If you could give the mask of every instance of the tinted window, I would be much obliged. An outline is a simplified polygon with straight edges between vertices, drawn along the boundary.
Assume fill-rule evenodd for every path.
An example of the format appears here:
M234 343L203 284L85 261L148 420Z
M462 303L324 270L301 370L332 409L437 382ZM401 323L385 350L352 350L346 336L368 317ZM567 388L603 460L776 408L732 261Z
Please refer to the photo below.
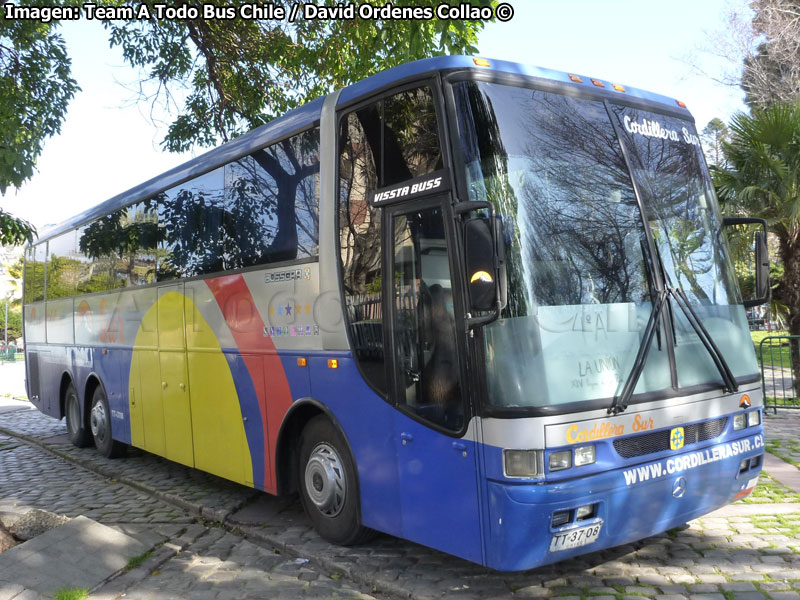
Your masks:
M224 169L220 168L162 193L158 199L158 220L164 229L164 238L161 243L162 256L158 266L159 280L192 276L223 270L223 241L222 230L225 199L224 186Z
M380 188L423 175L442 168L442 155L440 149L437 120L431 90L426 87L406 91L386 98L383 108L384 114L383 149L383 175Z
M365 376L371 385L385 393L387 388L384 359L381 294L382 290L381 211L368 203L369 192L377 187L378 180L376 155L380 155L380 124L376 104L346 116L341 122L340 133L339 181L339 231L344 292L348 325L354 352Z
M82 265L77 243L77 231L73 230L49 241L49 246L47 266L48 277L47 300L68 297L75 295L78 278Z
M315 128L256 152L245 159L232 163L225 168L225 225L223 229L225 253L225 268L234 269L273 262L311 258L317 256L318 228L319 132Z
M158 280L199 275L277 262L314 258L318 253L318 211L319 131L314 129L277 143L159 195L157 199L162 253L158 265Z
M26 253L24 291L26 303L38 302L44 300L44 274L46 250L46 242L30 248Z

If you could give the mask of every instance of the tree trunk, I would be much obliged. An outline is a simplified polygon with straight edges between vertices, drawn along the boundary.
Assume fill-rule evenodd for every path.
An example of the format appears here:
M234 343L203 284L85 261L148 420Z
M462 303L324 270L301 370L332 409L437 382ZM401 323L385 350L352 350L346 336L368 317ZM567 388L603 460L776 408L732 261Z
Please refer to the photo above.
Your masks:
M788 326L790 335L800 336L800 240L798 235L800 231L794 230L785 235L779 236L781 254L784 264L784 275L783 279L784 291L789 310ZM791 341L791 353L792 367L795 389L795 396L800 398L800 348L798 344L800 339Z

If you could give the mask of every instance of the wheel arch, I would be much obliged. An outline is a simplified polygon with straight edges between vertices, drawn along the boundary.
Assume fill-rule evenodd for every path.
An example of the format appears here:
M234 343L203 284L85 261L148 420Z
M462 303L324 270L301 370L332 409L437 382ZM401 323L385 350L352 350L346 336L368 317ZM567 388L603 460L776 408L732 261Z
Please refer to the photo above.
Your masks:
M285 415L279 431L276 447L276 491L278 495L287 495L298 491L297 473L298 469L298 440L306 424L316 416L325 415L334 427L338 430L345 442L347 449L355 464L355 455L349 440L340 422L325 404L313 398L308 397L300 399L293 403ZM359 486L358 467L356 462L355 469L356 493L360 494Z
M83 411L84 423L89 423L89 416L91 409L92 398L95 391L98 388L102 389L103 393L108 397L104 386L101 379L98 374L92 371L87 378L84 387L84 394Z
M75 381L71 373L65 369L62 373L59 388L59 419L64 418L66 414L65 408L66 393L67 387L71 384L75 385ZM76 392L78 391L76 385Z

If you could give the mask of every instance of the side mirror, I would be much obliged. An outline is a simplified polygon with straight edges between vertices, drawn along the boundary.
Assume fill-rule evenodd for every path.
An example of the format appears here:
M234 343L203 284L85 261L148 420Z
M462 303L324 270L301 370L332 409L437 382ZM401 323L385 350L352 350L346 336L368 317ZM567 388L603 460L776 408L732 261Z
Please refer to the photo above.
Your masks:
M767 225L766 220L758 218L746 217L725 217L722 223L723 227L737 225L755 224L760 225L762 231L755 232L755 298L744 300L743 305L748 308L764 304L770 300L771 293L769 267L769 255L767 243Z
M498 317L507 300L507 286L504 249L505 249L501 220L493 215L490 219L480 217L468 219L465 223L464 235L466 272L468 280L468 289L469 303L471 311L479 312L496 311L488 321L485 316L471 319L471 326L483 324Z
M761 232L756 232L755 237L755 285L758 304L769 302L771 289L770 284L770 270L769 255L767 243L767 235Z

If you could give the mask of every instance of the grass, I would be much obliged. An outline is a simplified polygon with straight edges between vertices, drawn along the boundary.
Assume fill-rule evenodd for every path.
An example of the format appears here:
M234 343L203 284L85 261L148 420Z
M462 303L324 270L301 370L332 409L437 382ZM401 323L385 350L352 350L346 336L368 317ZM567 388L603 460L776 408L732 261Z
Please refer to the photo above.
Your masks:
M84 588L61 588L55 592L54 600L85 600L88 595L88 589Z
M752 494L740 501L751 504L770 503L800 503L800 493L794 491L775 480L767 473L762 471L760 475L758 484Z
M768 337L789 335L789 331L779 330L767 331L759 330L750 332L752 340L754 344L757 358L759 365L765 364L771 366L789 368L791 367L791 350L789 346L789 340L783 340L781 345L772 345L768 343L761 346L761 341ZM763 349L764 356L760 355Z
M138 567L145 561L153 555L153 551L149 551L142 554L133 557L129 560L125 566L125 570L130 570Z

